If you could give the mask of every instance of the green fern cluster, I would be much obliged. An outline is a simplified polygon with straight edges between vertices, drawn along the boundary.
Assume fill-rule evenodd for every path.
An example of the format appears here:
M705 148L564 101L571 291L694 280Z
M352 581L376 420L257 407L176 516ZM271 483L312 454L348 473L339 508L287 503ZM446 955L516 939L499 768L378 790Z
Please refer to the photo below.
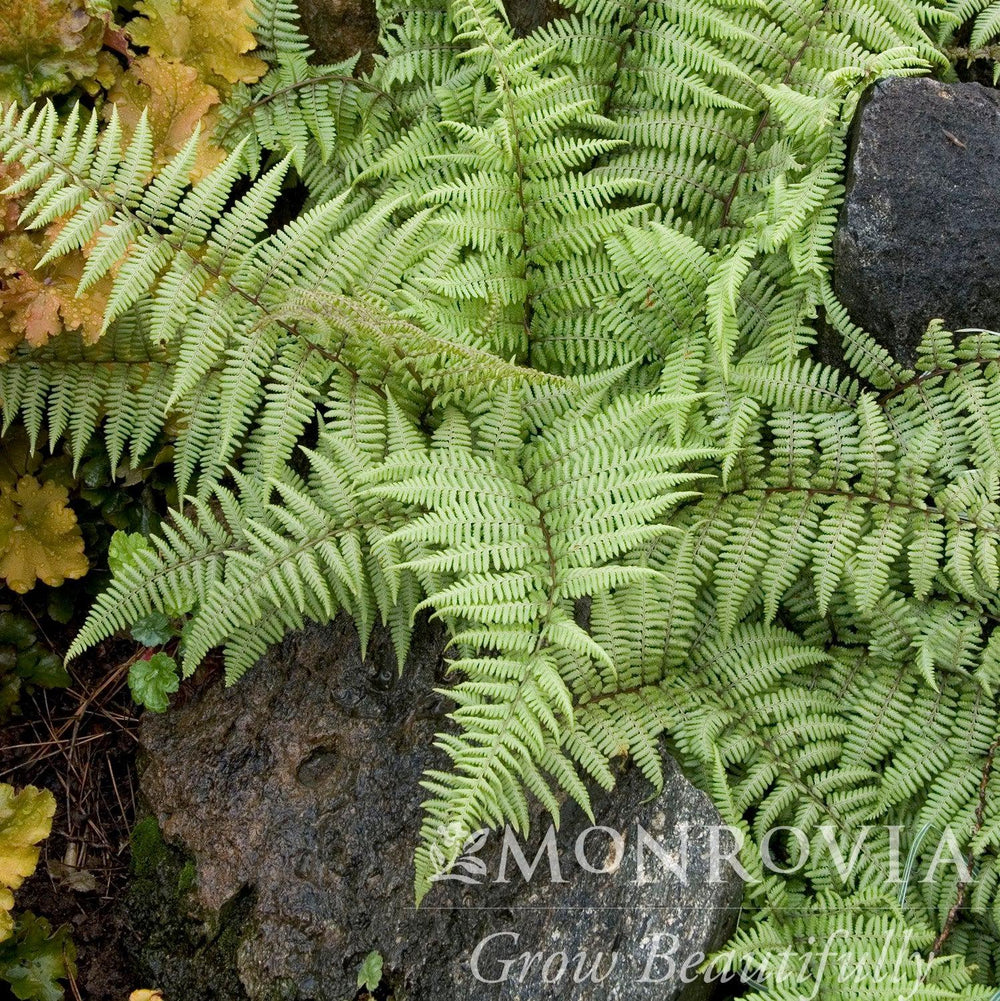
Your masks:
M859 96L878 76L949 69L936 43L950 24L944 5L905 0L631 0L573 0L567 17L515 39L496 0L382 2L383 39L371 73L356 78L353 65L313 66L290 0L261 3L258 34L272 70L255 86L236 89L219 128L230 157L198 185L188 183L197 139L154 176L145 125L125 144L115 119L104 129L78 111L62 122L51 107L4 115L0 153L25 167L15 190L36 192L24 215L35 227L65 219L49 255L91 244L83 285L112 275L106 337L92 347L65 336L0 368L2 411L51 445L64 436L75 454L101 432L114 462L138 463L165 426L176 438L176 475L189 500L157 538L138 543L76 639L74 653L158 609L183 620L184 670L221 645L232 681L289 629L349 612L365 642L377 622L390 627L402 663L414 615L427 608L446 621L454 649L453 730L439 738L447 768L431 773L416 872L418 899L463 837L487 823L526 828L530 796L557 814L567 796L589 808L589 785L613 785L613 760L627 754L657 784L662 740L714 799L727 821L754 836L784 825L833 836L846 856L865 827L872 828L846 883L826 864L784 879L752 862L746 916L732 947L779 997L793 997L767 957L844 928L846 959L862 965L880 935L905 931L936 960L907 966L902 996L983 999L1000 976L1000 816L996 807L1000 604L1000 335L929 330L913 370L900 366L844 313L831 289L828 259L842 188L846 132ZM891 881L891 826L915 832L952 830L978 877L966 888L952 869L900 889ZM304 211L277 230L268 222L289 178L308 192ZM813 360L820 322L843 340L843 371ZM938 838L912 838L911 871L927 866ZM874 981L859 973L842 996L870 996Z

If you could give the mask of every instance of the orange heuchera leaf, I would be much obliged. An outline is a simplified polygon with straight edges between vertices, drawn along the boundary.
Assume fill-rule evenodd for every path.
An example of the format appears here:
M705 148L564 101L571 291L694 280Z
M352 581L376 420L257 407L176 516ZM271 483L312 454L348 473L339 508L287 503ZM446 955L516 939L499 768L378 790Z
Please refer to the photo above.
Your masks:
M164 1001L161 991L157 989L141 989L131 992L128 1001Z
M51 482L41 484L34 476L22 476L14 486L0 486L0 576L5 578L9 587L17 593L27 593L39 579L49 586L57 586L65 580L81 578L88 570L82 535L75 514L68 504L68 490Z
M148 108L148 120L153 137L157 164L164 163L180 150L201 121L203 132L203 144L195 170L195 175L203 175L223 160L224 152L208 143L212 123L203 120L220 101L219 92L199 78L197 70L190 66L155 55L148 55L134 60L128 72L119 79L108 95L117 107L121 121L127 132L131 133L137 125L144 109Z
M5 359L23 338L36 346L44 343L61 329L57 299L46 287L33 270L42 253L32 238L24 233L6 237L0 247L0 312L6 321L3 333L3 355Z
M96 341L101 334L104 313L113 278L102 279L79 298L76 293L85 263L85 251L75 251L40 268L38 263L62 224L56 222L43 233L24 231L17 226L22 205L18 198L0 195L0 362L6 360L23 340L34 346L42 345L51 337L66 330L79 330L89 342ZM0 191L14 181L21 169L8 165L0 168Z
M9 912L13 906L13 893L36 868L39 856L38 844L50 833L56 803L51 792L28 786L15 793L14 786L0 782L0 942L9 936L14 926Z
M101 334L104 314L112 279L108 277L95 284L83 296L76 296L85 261L83 253L75 252L50 263L39 269L36 265L43 255L46 242L52 241L54 226L44 236L22 233L10 234L0 242L0 317L7 322L0 324L0 360L6 359L22 339L37 347L64 330L80 330L87 341L95 342Z
M19 198L2 194L3 190L15 182L23 173L23 168L18 163L0 164L0 233L6 234L16 231L18 227L18 220L23 206Z
M25 340L33 346L41 346L62 329L59 317L59 299L30 273L17 277L13 283L16 290L12 299L14 307L10 321L11 332L23 334Z
M206 82L223 90L237 82L250 83L259 79L268 68L263 61L248 54L257 44L250 30L251 20L250 3L245 0L139 0L135 8L139 16L128 24L128 32L137 45L148 47L150 53L194 67Z

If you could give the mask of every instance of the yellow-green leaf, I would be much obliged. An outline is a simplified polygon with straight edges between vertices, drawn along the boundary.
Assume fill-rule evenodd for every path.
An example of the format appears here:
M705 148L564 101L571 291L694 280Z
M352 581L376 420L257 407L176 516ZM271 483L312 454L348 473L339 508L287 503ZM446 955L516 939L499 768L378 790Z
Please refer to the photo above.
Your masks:
M83 0L0 0L0 103L14 102L25 104L41 96L68 90L76 83L98 73L98 56L104 33L103 19L92 16Z
M206 82L222 90L239 82L250 83L260 78L268 67L263 61L249 54L256 46L256 40L250 30L251 22L250 4L242 0L139 0L135 10L140 16L129 23L127 30L136 44L147 47L151 54L193 67Z
M82 535L75 514L68 504L68 492L65 487L49 482L42 484L33 476L23 476L12 486L0 486L0 576L5 578L9 587L18 593L27 593L38 580L56 587L66 579L77 579L87 572L88 567Z
M0 940L4 940L11 934L13 927L10 911L13 905L13 893L36 868L39 856L38 844L49 834L55 809L55 800L51 792L28 785L17 793L10 784L0 783Z

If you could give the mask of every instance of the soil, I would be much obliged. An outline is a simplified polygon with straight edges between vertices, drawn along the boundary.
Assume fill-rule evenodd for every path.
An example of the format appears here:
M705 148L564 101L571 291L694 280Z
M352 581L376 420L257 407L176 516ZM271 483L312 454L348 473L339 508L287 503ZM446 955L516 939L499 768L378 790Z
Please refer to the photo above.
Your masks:
M49 788L57 798L57 809L50 837L44 842L38 869L17 894L17 912L30 910L56 925L70 924L78 954L77 975L66 996L91 1001L122 1001L135 986L128 956L133 943L118 904L129 873L129 833L136 819L135 756L139 713L130 696L126 682L129 665L136 654L136 644L111 641L70 665L71 686L63 690L41 690L21 698L21 713L0 729L0 781ZM46 640L60 654L68 644L69 635L53 637L51 623L46 623Z
M21 697L20 713L0 727L0 781L50 789L58 804L50 837L44 841L37 871L17 892L16 912L30 911L49 920L53 926L70 925L77 952L77 971L66 992L67 1001L124 1001L136 987L156 986L142 982L143 972L137 964L141 936L127 903L133 866L130 837L139 817L137 766L139 711L126 686L129 667L145 651L132 641L113 640L100 645L68 666L73 683L66 689L37 690ZM62 627L38 616L39 632L50 649L62 654L68 646L76 626ZM184 688L204 683L215 671L212 666ZM0 984L0 999L5 999L4 987Z

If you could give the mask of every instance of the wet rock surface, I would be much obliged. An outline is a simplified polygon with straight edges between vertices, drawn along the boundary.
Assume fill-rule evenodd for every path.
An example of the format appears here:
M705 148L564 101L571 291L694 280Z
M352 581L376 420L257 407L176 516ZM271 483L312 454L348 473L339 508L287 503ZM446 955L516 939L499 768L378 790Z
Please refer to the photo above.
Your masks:
M637 772L626 770L613 794L595 796L596 823L610 829L588 831L592 823L570 804L550 853L544 850L531 880L525 881L514 846L493 831L451 872L472 881L438 882L419 909L413 908L412 860L420 822L420 776L427 765L442 763L430 742L442 723L442 698L432 692L441 668L441 633L421 626L404 675L397 680L394 655L385 636L376 636L363 663L353 625L339 621L289 636L234 688L212 687L162 716L148 716L141 731L146 758L141 784L166 840L194 858L195 873L187 905L231 936L234 913L240 917L235 970L250 1001L352 998L359 964L373 948L384 956L385 983L410 1001L463 1001L488 997L516 1001L574 998L614 1001L681 997L680 977L662 979L670 965L655 954L671 953L676 963L721 946L735 923L742 887L728 866L711 880L706 850L720 816L667 758L665 792L650 800L650 787ZM532 835L520 848L527 869L547 836L549 820L538 812ZM662 858L683 860L682 825L688 824L687 885L665 868ZM647 833L643 884L636 881L638 822ZM171 970L162 969L165 995L200 1001L187 983L183 995L171 990ZM704 996L704 984L685 987L684 998Z
M943 84L933 79L889 79L877 84L855 121L846 195L835 243L835 289L856 323L871 332L900 361L909 364L930 319L942 318L948 327L1000 328L1000 258L995 251L1000 239L1000 92L974 83Z
M192 1001L248 1001L237 970L236 953L248 923L252 902L250 892L239 893L217 911L206 911L198 907L192 892L195 880L195 862L179 850L164 843L154 818L148 816L137 825L131 834L132 878L121 907L132 953L133 984L170 984L171 997ZM129 988L110 996L117 998L127 997Z

